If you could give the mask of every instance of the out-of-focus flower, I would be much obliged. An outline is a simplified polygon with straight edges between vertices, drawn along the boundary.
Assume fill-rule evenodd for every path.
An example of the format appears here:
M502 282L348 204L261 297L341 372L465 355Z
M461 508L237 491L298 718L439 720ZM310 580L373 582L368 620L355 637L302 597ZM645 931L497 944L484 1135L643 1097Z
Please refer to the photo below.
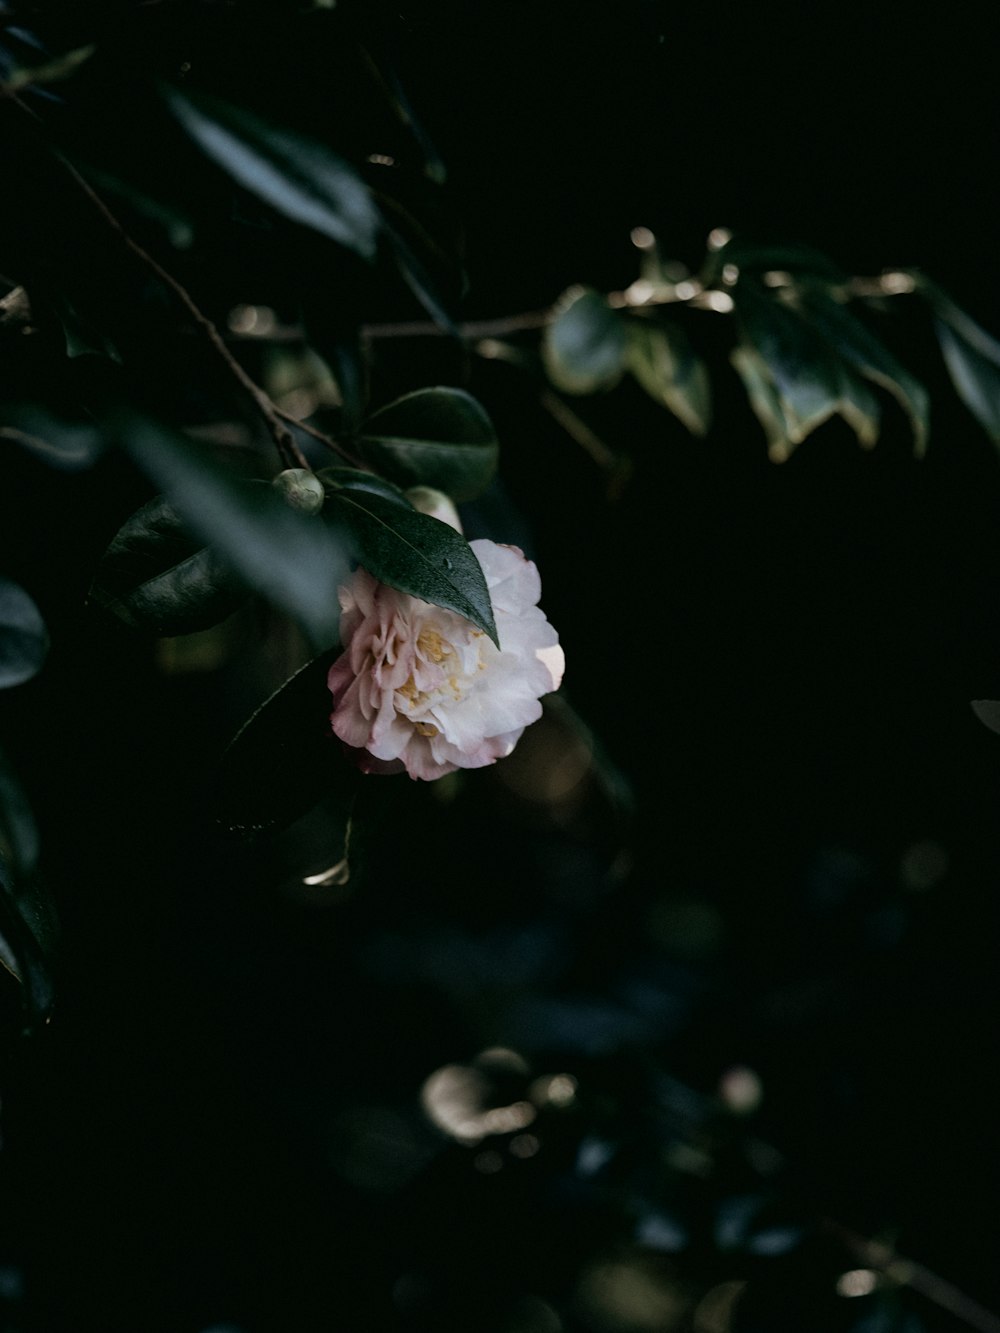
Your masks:
M478 539L470 544L487 580L501 648L463 617L382 584L360 567L340 589L342 654L332 666L327 680L335 703L330 723L336 736L359 752L359 763L368 771L406 771L412 778L435 779L458 768L481 768L510 753L526 726L541 716L541 696L559 688L565 662L557 635L538 605L540 580L535 566L516 548Z
M446 523L459 533L463 531L458 512L454 503L448 495L441 491L427 486L415 486L405 492L406 497L416 510Z

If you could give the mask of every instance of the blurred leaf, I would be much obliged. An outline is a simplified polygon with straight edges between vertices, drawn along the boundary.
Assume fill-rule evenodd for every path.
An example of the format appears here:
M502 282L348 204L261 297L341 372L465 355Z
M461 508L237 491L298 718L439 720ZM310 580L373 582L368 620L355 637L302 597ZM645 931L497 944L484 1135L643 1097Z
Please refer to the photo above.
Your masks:
M971 702L971 707L978 720L991 730L1000 734L1000 701L992 700L977 700Z
M382 474L403 486L427 485L443 491L459 502L475 498L487 487L497 468L498 446L494 427L482 406L466 392L457 388L437 387L412 392L379 410L366 423L359 443L363 456L377 467Z
M947 368L958 395L993 441L1000 446L1000 342L982 328L938 289L930 286L929 291L935 315L935 328Z
M325 511L333 522L346 528L359 561L375 578L415 597L456 612L486 632L495 644L498 640L489 594L481 567L466 540L446 524L365 489L351 488L336 491L331 497Z
M193 537L174 507L161 495L144 505L126 521L108 547L98 567L89 597L132 628L149 630L162 635L181 635L212 627L232 613L244 599L246 590L215 551ZM241 482L244 487L254 487L254 482Z
M826 292L813 288L802 294L802 314L835 352L863 376L890 392L897 400L910 419L913 432L916 453L920 456L925 452L929 430L929 401L927 391L897 360L885 345L854 315Z
M76 471L90 467L104 451L106 444L101 432L91 423L78 421L67 421L35 407L17 406L2 409L6 424L0 425L0 441L8 441L27 450L42 461L61 470Z
M711 388L706 365L695 353L685 332L674 323L655 324L643 319L635 318L628 323L628 367L641 385L652 398L668 408L693 435L706 435L711 419Z
M23 89L32 86L42 86L69 78L93 55L96 49L95 45L86 45L68 51L38 66L14 70L0 86L0 96L16 94Z
M439 326L457 338L459 332L431 274L430 270L398 228L383 222L383 228L393 250L399 272L417 299Z
M247 584L297 621L316 649L328 648L337 641L339 622L338 588L349 572L346 546L319 516L307 516L292 510L270 486L249 486L184 436L136 412L121 411L116 420L116 434L136 462L151 476L192 530L212 546Z
M51 1012L54 996L52 979L48 960L55 942L56 920L50 899L34 878L19 883L9 868L4 857L0 854L0 962L22 985L25 1008L33 1024L43 1019Z
M345 818L349 810L360 771L345 759L328 723L333 704L326 682L335 653L329 651L304 666L290 678L245 723L222 756L211 812L218 827L227 833L248 837L286 825L316 804L326 794L335 790L343 799Z
M18 875L29 876L36 870L39 852L38 834L28 800L5 754L0 749L0 855L5 855Z
M796 276L819 278L837 284L844 282L848 275L825 254L809 246L797 243L760 244L739 236L735 236L723 246L708 255L701 278L705 286L716 285L723 277L723 270L730 264L741 273L760 274L767 272L781 272Z
M243 187L287 217L310 228L370 260L374 259L380 217L365 183L351 165L318 140L270 124L252 112L200 94L192 95L167 86L163 92L173 113L197 145Z
M753 408L764 427L772 457L780 460L821 424L837 413L850 425L863 445L872 446L878 437L879 409L874 396L807 321L793 308L748 282L737 288L736 305L744 337L749 346L732 359L746 386Z
M628 348L627 335L622 316L609 307L604 297L592 289L572 288L561 298L560 311L545 331L542 347L543 359L548 375L557 388L570 393L583 394L614 387L624 370Z
M45 660L49 646L48 630L32 598L17 584L5 578L0 578L0 688L12 687L28 680L37 674Z

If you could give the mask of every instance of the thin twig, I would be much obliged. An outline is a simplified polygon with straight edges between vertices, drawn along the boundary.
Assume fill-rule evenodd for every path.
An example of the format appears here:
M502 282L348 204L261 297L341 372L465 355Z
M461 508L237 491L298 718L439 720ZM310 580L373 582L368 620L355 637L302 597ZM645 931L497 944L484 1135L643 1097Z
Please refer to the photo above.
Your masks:
M1000 1333L1000 1318L948 1281L920 1264L897 1255L892 1247L861 1236L831 1219L826 1219L824 1225L862 1262L872 1269L882 1273L892 1281L910 1288L979 1333Z
M183 285L176 279L150 254L130 236L118 219L84 177L62 154L56 153L55 157L74 182L127 247L180 301L192 319L203 332L243 389L252 400L266 422L279 453L286 466L310 467L272 399L250 376L229 350L217 327L203 312ZM9 99L34 119L34 114L16 95Z
M297 419L282 410L275 407L276 414L283 420L311 437L338 454L343 460L359 470L371 471L370 467L335 439L303 421Z
M543 328L553 321L555 311L549 308L486 320L466 322L457 326L460 337L469 341L487 338L500 338L517 332ZM452 336L450 331L431 321L413 321L362 326L364 336L374 339Z

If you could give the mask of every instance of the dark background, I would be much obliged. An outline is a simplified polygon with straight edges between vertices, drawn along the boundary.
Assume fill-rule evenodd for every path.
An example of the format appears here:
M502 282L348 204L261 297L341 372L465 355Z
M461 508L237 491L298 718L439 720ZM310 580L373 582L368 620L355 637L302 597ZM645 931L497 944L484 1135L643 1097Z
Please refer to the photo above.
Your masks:
M1000 691L1000 475L994 450L948 388L925 317L902 302L888 318L895 347L933 394L931 450L916 462L902 416L886 399L884 439L868 454L836 423L819 430L783 467L770 464L713 316L693 329L712 369L717 421L707 440L694 440L631 385L575 406L634 472L614 501L602 471L540 410L532 380L432 339L385 343L374 385L383 398L429 382L467 382L495 417L503 444L503 496L468 517L502 539L527 534L567 656L566 694L634 792L634 822L623 834L619 788L594 781L567 812L494 775L476 775L447 800L396 781L374 810L364 878L318 905L289 889L308 828L260 850L231 847L203 830L205 778L230 731L239 664L199 677L164 675L147 642L66 621L45 676L4 701L3 732L38 811L64 926L61 1002L47 1031L4 1047L4 1327L32 1329L552 1329L541 1300L573 1331L688 1327L698 1294L725 1280L749 1280L736 1329L915 1328L831 1295L837 1273L858 1264L818 1230L818 1218L889 1239L988 1305L995 1299L996 1122L995 1035L1000 743L974 720L968 701ZM64 135L169 176L182 162L143 156L147 79L189 65L192 82L321 124L333 143L377 153L380 124L341 69L342 22L388 52L449 172L448 212L461 221L469 319L543 308L573 281L620 289L636 275L630 228L651 226L666 253L696 267L711 228L816 245L855 274L918 265L996 332L995 95L982 67L997 35L938 16L643 4L421 4L306 15L250 5L40 6L30 16L55 50L96 33L104 64L50 113ZM564 1070L579 1080L576 1108L541 1119L533 1158L447 1144L419 1113L420 1085L436 1069L498 1044L521 1052L535 1074ZM2 499L11 565L47 610L80 594L50 589L64 553L99 547L144 493L122 466L67 480L14 460ZM779 1149L787 1165L763 1186L724 1147L707 1179L664 1165L674 1141L708 1142L684 1122L684 1088L711 1099L733 1065L757 1071L764 1097L748 1133ZM220 227L190 262L205 301L267 300L308 279L264 234ZM656 1288L681 1294L657 1324L588 1303L583 1275L610 1255L634 1257L644 1218L668 1212L689 1242L657 1251ZM762 1194L806 1239L771 1261L719 1243L719 1219L730 1200ZM387 278L362 313L366 319L419 319L413 300ZM960 1324L916 1298L903 1311L933 1330ZM587 1175L581 1144L608 1144L609 1166Z

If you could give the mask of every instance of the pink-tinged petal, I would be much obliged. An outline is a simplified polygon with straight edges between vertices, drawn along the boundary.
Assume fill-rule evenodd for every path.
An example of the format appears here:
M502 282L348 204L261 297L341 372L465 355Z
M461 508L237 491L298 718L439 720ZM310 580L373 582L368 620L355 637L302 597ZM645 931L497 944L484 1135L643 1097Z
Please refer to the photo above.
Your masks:
M558 687L565 665L557 635L537 605L541 587L536 568L515 548L480 540L471 545L483 569L495 613L501 649L462 617L377 583L365 570L357 570L340 590L343 653L332 666L327 680L336 705L330 723L339 738L367 754L363 764L370 772L402 767L414 778L428 781L459 768L481 768L509 754L524 729L541 714L540 697Z

